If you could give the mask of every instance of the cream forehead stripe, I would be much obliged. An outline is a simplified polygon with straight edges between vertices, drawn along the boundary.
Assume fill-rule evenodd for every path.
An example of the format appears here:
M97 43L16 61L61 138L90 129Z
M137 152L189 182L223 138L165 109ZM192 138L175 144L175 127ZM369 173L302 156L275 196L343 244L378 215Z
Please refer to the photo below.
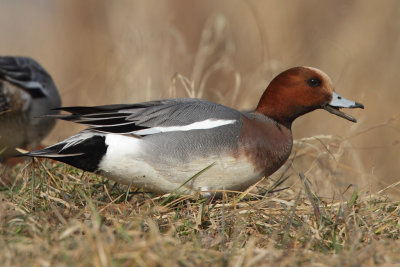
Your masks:
M237 121L235 120L218 120L208 119L206 120L192 123L187 125L181 126L156 127L140 130L132 132L133 134L140 135L149 135L153 134L166 132L181 131L186 131L202 129L209 129L235 123Z

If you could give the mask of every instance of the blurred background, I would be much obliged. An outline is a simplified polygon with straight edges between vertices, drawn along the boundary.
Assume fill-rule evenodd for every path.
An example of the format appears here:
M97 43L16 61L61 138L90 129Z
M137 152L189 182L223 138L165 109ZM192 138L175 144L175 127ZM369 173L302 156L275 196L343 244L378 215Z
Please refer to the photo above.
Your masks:
M400 89L399 81L400 59L400 2L396 0L376 1L338 1L305 0L301 1L211 0L194 1L180 0L158 1L154 0L142 1L71 0L67 1L41 0L0 0L0 54L30 56L39 61L52 75L60 91L64 106L79 105L95 105L136 102L162 98L195 96L222 103L240 109L253 109L270 80L281 71L294 66L304 65L320 68L331 77L338 92L345 97L365 104L366 110L353 110L347 111L359 120L354 124L321 110L299 118L293 125L297 157L292 163L290 183L298 183L296 172L304 172L318 192L328 197L343 191L351 184L356 184L359 189L368 194L390 187L385 193L399 196L395 182L400 181L400 150L397 144L400 137L399 113ZM82 128L66 122L60 122L44 143L49 144L67 137Z

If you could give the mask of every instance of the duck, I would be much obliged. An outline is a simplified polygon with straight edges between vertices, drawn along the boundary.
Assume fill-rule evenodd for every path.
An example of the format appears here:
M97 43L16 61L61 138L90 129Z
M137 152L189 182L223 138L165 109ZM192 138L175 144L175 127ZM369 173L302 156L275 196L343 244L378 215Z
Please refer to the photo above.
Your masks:
M294 67L282 72L273 79L261 97L254 111L244 112L219 104L200 99L190 98L169 99L131 104L122 104L99 106L86 106L64 107L58 109L68 113L51 117L86 125L88 128L60 142L40 150L28 152L24 156L48 158L63 162L83 170L105 176L117 182L158 194L177 192L189 194L222 190L242 191L261 179L274 173L286 162L291 152L293 143L292 124L296 118L317 109L322 109L352 122L356 122L355 118L341 111L340 108L365 108L362 104L344 98L334 91L331 79L321 70L310 67Z
M35 60L29 57L13 56L0 56L0 162L4 162L14 156L19 154L16 150L16 148L32 149L39 145L42 140L46 137L55 125L56 118L39 118L39 116L50 113L55 115L60 112L56 110L52 111L51 109L61 107L61 102L60 95L52 78L48 72Z

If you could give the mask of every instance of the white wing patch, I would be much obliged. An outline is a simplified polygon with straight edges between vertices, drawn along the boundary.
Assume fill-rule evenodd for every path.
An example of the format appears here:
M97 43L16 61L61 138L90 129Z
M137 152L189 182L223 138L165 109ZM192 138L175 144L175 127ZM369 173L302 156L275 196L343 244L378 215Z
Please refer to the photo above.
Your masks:
M237 121L235 120L218 120L208 119L206 120L192 123L187 125L181 126L156 127L140 130L132 132L133 134L140 135L149 135L159 133L167 132L182 131L186 131L204 129L209 129L235 123Z

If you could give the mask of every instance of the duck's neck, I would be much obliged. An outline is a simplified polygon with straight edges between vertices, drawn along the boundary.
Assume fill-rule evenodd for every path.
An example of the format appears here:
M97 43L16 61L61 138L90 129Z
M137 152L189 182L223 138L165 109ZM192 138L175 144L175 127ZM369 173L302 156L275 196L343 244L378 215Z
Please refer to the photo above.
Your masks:
M278 123L285 126L290 129L293 122L296 118L309 112L319 107L308 106L306 107L298 104L297 102L296 95L292 96L287 96L287 90L267 90L263 94L261 98L255 111L268 117L274 120ZM279 94L276 92L280 92Z
M288 108L286 103L283 103L279 98L269 97L271 96L266 96L266 92L265 92L259 102L255 112L262 114L272 119L278 123L290 129L293 121L296 117L292 113L293 111Z

